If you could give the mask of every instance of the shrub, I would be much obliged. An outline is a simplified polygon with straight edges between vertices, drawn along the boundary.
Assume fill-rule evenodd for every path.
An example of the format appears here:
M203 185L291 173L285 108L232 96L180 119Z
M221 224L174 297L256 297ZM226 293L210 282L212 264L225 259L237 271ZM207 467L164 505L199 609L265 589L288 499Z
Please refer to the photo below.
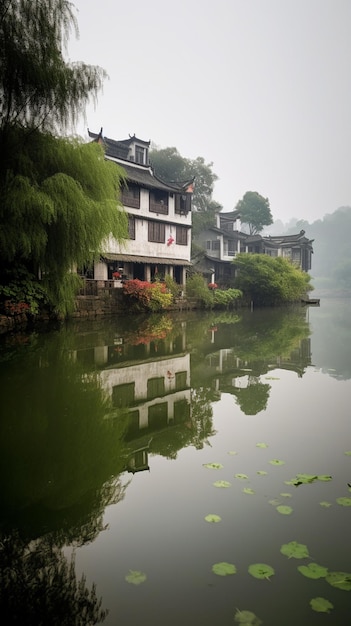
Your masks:
M170 294L165 283L158 282L152 283L146 281L142 281L138 279L133 279L125 282L123 286L123 293L130 299L132 307L136 311L143 311L147 310L155 312L167 308L171 303L173 298L171 292Z

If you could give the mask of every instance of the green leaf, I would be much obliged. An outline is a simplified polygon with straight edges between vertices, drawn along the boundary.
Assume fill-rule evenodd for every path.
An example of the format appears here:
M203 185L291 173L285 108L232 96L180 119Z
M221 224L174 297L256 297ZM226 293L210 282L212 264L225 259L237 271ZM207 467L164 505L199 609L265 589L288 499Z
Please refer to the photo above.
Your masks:
M260 579L265 579L269 580L270 576L274 575L275 573L274 569L270 566L266 564L260 563L256 563L258 564L253 564L249 566L248 571L253 577Z
M318 475L317 478L319 481L330 481L332 480L332 476L328 475Z
M221 517L215 514L208 514L204 519L208 522L213 523L217 523L221 521Z
M280 493L280 495L281 497L290 498L292 497L292 494L285 492L284 492Z
M237 452L235 451L228 451L228 455L237 455Z
M129 574L125 576L125 580L129 583L136 585L138 585L142 583L146 580L147 576L143 573L140 571L133 570L129 570Z
M338 497L336 500L336 501L339 505L344 506L346 507L351 506L351 498L345 497Z
M320 597L316 597L311 600L310 603L311 606L314 611L321 612L329 613L331 611L330 610L334 608L333 604L324 598Z
M213 483L214 486L220 488L227 488L231 487L231 483L227 481L223 480L218 480Z
M264 449L262 448L267 448L268 446L269 445L263 442L260 442L256 444L256 447L260 448Z
M351 451L345 451L345 453L344 454L348 456L351 456Z
M258 472L257 470L257 474L263 476L268 474L269 473L263 470L259 470Z
M206 463L208 464L203 464L203 468L204 467L211 469L222 469L224 466L220 463Z
M326 578L326 580L331 586L347 591L351 591L351 573L341 572L330 572Z
M262 622L253 612L245 610L241 611L238 608L237 611L235 615L234 620L235 621L242 626L259 626L263 623Z
M280 460L276 459L272 459L272 460L268 462L272 465L274 465L279 466L285 464L285 461Z
M236 473L235 476L235 478L242 479L248 479L248 476L246 474L240 473Z
M280 549L281 553L289 558L305 558L309 556L309 552L307 546L299 543L295 541L292 541L287 544L283 544Z
M236 565L225 562L220 562L218 563L217 563L212 566L212 570L216 575L223 576L232 575L236 573L237 572Z
M319 565L315 563L311 563L306 566L307 565L298 566L298 571L303 575L309 578L315 579L324 578L328 575L328 568Z
M298 486L302 484L307 484L311 483L316 480L318 479L317 475L303 474L297 474L295 478L291 479L291 484Z
M324 507L327 508L331 507L333 505L330 502L326 501L321 501L319 504Z
M254 495L255 493L255 491L253 489L249 488L245 488L241 491L243 491L243 493L250 495Z
M293 511L292 507L284 505L279 505L276 510L281 514L286 515L290 515Z

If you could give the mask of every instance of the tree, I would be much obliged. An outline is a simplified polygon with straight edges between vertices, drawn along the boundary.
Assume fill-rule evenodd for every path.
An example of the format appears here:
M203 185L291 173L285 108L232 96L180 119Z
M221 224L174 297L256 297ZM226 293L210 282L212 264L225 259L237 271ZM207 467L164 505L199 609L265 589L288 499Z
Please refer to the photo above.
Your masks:
M40 270L50 304L58 312L65 313L73 306L78 277L70 270L92 262L99 254L103 241L111 235L120 241L127 236L127 217L117 202L123 175L117 165L106 161L101 147L96 144L85 145L78 141L56 136L79 118L90 97L96 97L106 73L98 67L66 63L61 49L72 27L77 31L77 25L72 12L72 4L66 0L4 0L0 12L0 285L13 288L16 278L13 274L23 267L27 272L27 283Z
M258 305L272 305L297 301L309 291L312 289L310 282L310 276L282 257L273 258L267 255L261 254L239 254L236 258L234 262L239 271L235 281L235 287L243 292L245 296Z
M193 197L193 210L199 212L205 212L209 210L213 211L215 205L217 211L222 207L213 203L212 197L215 181L219 178L212 170L213 163L205 163L204 157L198 157L193 160L182 157L175 146L161 149L154 145L150 153L150 161L154 169L156 175L169 182L181 182L189 180L195 177Z
M236 210L240 211L242 222L248 224L250 234L256 234L262 231L264 226L267 226L273 223L273 218L271 212L268 198L264 198L257 192L248 191L244 195L242 199L238 202L235 208Z

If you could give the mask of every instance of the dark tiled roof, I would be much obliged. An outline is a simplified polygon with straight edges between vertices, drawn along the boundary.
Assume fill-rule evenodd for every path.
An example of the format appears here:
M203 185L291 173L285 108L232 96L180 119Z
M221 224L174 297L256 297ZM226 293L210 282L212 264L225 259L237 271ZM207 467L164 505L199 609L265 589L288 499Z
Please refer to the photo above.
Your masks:
M128 163L120 163L120 166L125 170L127 177L128 181L134 182L146 188L153 188L162 189L169 192L179 192L183 190L183 187L178 187L175 183L171 185L164 182L154 175L150 167L146 166L142 166L132 165Z

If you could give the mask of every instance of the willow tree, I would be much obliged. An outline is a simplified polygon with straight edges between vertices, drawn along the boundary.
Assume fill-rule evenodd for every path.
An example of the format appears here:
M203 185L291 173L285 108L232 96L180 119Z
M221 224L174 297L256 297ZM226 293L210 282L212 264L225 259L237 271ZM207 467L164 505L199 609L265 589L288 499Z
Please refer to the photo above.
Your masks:
M64 57L64 48L72 29L78 36L78 28L71 3L66 0L4 0L0 9L0 285L10 285L19 266L35 272L40 270L50 303L57 310L65 312L72 306L77 278L70 270L75 267L90 263L99 253L105 239L111 235L120 241L127 236L127 218L118 201L123 174L118 166L105 160L102 148L96 144L87 144L58 135L72 128L91 98L96 98L106 74L101 68L80 63L69 64Z

